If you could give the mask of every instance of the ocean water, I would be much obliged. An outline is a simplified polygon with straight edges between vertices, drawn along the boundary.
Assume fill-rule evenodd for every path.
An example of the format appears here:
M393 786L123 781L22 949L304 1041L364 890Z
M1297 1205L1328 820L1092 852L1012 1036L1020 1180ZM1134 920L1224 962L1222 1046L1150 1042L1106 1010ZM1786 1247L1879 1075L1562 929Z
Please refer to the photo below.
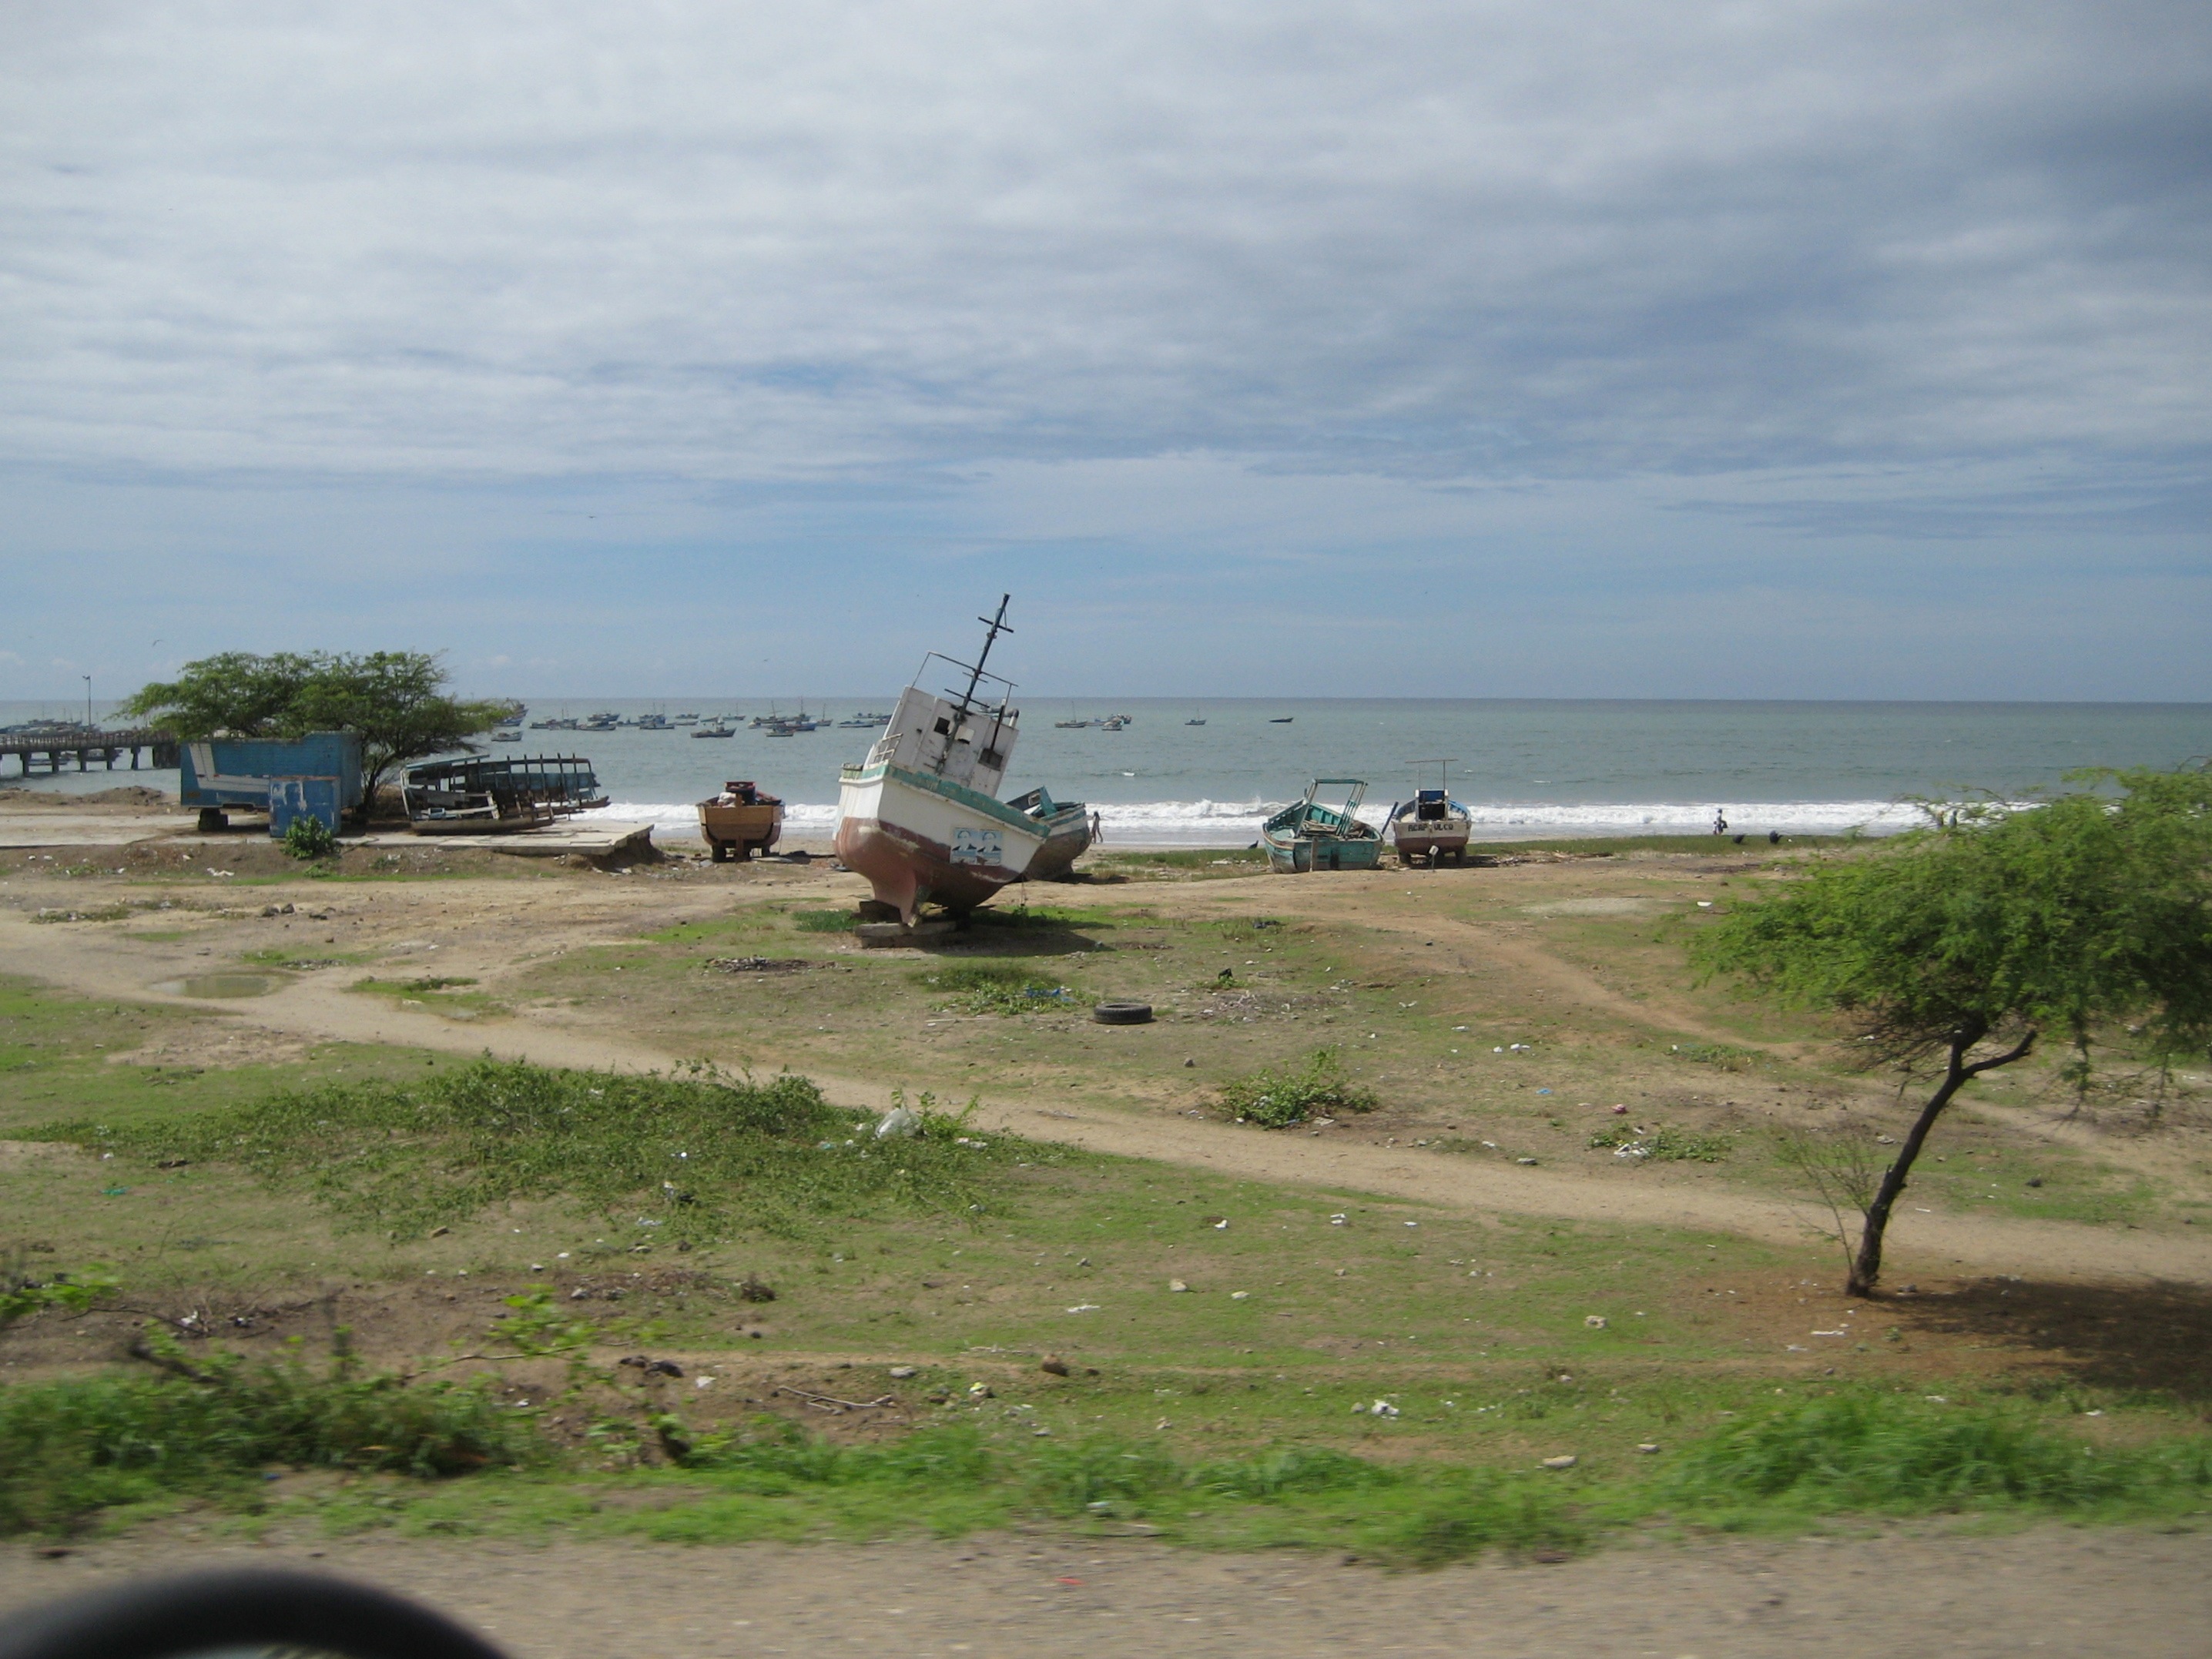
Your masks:
M1475 811L1478 836L1501 840L1556 834L1695 833L1709 829L1717 809L1736 832L1893 831L1919 821L1905 796L1954 799L1971 789L2008 793L2057 784L2068 770L2091 765L2171 767L2212 753L2212 705L1316 699L1281 701L1027 700L1006 793L1037 787L1099 806L1109 845L1246 845L1265 817L1321 775L1366 779L1370 820L1437 771L1416 763L1449 757L1452 793ZM781 738L743 727L727 741L627 729L601 733L531 732L500 753L586 755L613 799L606 815L695 826L694 803L727 779L749 778L785 798L792 833L824 835L835 822L838 765L862 757L875 732L832 729ZM596 711L756 714L768 710L757 701L536 700L529 718ZM174 790L175 773L94 773L59 781L70 792L136 781ZM1056 720L1119 713L1133 716L1126 731L1059 730ZM827 703L836 718L892 706L889 692ZM0 704L0 726L35 717L39 706ZM16 783L9 760L0 788Z

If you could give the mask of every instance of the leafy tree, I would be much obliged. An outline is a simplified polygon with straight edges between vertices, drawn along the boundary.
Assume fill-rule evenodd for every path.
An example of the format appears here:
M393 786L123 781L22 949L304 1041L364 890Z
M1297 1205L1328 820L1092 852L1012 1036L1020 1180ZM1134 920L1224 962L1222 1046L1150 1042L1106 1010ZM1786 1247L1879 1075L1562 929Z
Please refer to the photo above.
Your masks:
M2071 1046L2063 1075L2086 1087L2095 1051L2118 1024L2130 1022L2130 1038L2158 1068L2212 1047L2212 766L2172 772L2098 770L2069 777L2080 788L2018 811L1994 805L1954 812L1872 853L1819 863L1775 895L1721 916L1693 940L1692 957L1708 973L1734 975L1779 1000L1839 1012L1855 1027L1869 1058L1934 1076L1935 1087L1869 1200L1849 1280L1851 1294L1869 1295L1880 1277L1886 1225L1935 1122L1971 1079L2026 1059L2048 1035Z
M160 721L185 739L218 736L295 738L316 731L352 731L362 737L365 791L370 801L386 775L414 761L453 751L513 714L515 704L501 701L460 701L447 694L447 673L435 656L413 652L273 653L266 656L234 651L186 664L176 682L148 684L125 704L125 714Z

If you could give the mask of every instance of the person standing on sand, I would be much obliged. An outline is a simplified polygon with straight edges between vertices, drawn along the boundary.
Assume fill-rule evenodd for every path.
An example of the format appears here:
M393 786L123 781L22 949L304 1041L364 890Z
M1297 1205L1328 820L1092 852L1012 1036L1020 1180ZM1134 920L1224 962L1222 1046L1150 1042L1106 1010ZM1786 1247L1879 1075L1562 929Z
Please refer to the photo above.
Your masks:
M1711 833L1717 837L1726 834L1729 827L1723 809L1717 808Z

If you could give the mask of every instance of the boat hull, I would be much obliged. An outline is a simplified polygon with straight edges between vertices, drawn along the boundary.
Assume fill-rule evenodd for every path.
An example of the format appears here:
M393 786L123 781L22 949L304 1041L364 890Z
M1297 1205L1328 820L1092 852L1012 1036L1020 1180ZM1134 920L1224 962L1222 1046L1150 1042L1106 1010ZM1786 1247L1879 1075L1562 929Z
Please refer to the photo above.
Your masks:
M733 855L743 859L769 850L780 840L784 821L784 808L781 801L744 805L725 805L714 798L698 803L697 809L702 840L706 841L716 861L722 861Z
M1079 805L1066 807L1041 822L1048 836L1032 859L1024 879L1041 881L1066 879L1072 873L1075 860L1092 844L1092 835L1088 808Z
M1048 836L1048 827L987 796L931 775L878 764L850 769L842 779L836 848L841 861L869 881L877 902L892 908L911 927L925 902L961 914L985 904L1006 884L1025 878Z
M1304 836L1284 836L1263 833L1262 841L1273 871L1279 873L1303 873L1314 871L1373 870L1378 866L1382 845L1379 839Z

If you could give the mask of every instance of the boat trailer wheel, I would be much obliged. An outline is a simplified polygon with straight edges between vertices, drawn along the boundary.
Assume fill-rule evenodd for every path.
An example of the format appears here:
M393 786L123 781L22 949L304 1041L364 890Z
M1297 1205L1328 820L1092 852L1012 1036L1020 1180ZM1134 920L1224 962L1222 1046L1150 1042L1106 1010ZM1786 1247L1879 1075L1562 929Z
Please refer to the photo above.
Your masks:
M68 1597L13 1618L0 1636L0 1659L181 1659L182 1656L281 1649L338 1656L342 1659L503 1659L499 1650L440 1613L380 1589L337 1578L286 1571L249 1569L205 1571L143 1580Z
M1135 1001L1117 1000L1099 1003L1093 1007L1092 1017L1096 1023L1111 1025L1132 1025L1151 1023L1154 1016L1152 1004Z

